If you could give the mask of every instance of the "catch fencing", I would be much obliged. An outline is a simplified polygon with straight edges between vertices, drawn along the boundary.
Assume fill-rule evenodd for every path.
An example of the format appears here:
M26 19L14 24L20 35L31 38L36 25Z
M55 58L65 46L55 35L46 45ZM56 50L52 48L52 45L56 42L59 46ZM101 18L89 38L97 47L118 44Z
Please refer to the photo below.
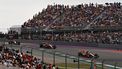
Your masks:
M82 58L78 56L71 56L73 55L63 53L58 51L47 49L43 49L41 48L39 49L27 47L25 46L26 47L19 45L11 45L7 46L13 49L17 49L20 50L20 51L30 55L38 57L38 58L42 60L39 62L45 62L43 63L51 64L55 65L59 67L59 69L122 69L122 68L118 67L117 66L118 63L117 62L113 62L112 61L113 65L110 65L106 64L107 60L101 60L101 62L97 62L93 59L89 59L89 60Z

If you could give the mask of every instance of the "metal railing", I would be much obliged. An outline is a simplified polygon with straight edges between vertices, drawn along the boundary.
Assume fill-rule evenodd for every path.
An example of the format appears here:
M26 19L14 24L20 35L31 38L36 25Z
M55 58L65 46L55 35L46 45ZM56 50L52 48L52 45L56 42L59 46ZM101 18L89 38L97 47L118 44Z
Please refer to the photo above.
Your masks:
M115 65L111 65L105 64L106 60L102 60L100 63L95 61L95 60L92 59L88 60L82 58L77 56L73 56L69 54L67 54L57 51L48 49L44 49L40 48L40 49L35 48L31 47L33 48L22 46L16 45L18 46L14 45L9 45L8 47L12 48L13 49L18 49L22 52L26 53L27 54L31 54L29 55L35 56L41 59L42 62L52 64L57 66L61 69L96 69L94 68L99 69L122 69L121 67L117 67L117 62L113 63Z

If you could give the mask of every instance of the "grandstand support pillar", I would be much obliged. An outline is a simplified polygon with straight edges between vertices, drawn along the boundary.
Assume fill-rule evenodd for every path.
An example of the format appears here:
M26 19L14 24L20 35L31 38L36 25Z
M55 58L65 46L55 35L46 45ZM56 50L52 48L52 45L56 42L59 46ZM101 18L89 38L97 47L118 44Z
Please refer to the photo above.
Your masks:
M65 56L65 69L67 69L67 53Z
M39 33L40 35L39 39L42 40L42 33L41 29L39 29Z
M79 55L78 58L78 69L80 69L80 64Z
M41 40L44 41L43 34L44 31L41 31Z
M53 65L55 65L55 52L54 50L53 57Z
M28 38L31 39L31 29L29 29L29 31Z

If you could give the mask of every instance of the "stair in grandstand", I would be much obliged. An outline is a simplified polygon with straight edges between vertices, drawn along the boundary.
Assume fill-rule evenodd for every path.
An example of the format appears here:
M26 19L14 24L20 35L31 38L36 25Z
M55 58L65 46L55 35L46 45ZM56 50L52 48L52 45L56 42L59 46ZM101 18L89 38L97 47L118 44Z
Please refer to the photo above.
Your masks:
M52 24L56 23L56 21L58 21L61 20L62 21L63 19L62 18L64 14L62 12L61 15L59 15L54 18L54 20L52 20L52 23L49 24L49 25L44 29L44 31L48 31L50 27ZM62 19L62 20L61 19Z
M106 10L105 10L95 18L87 25L82 29L85 30L90 29L90 27L92 24L96 24L97 23L96 20L101 19L105 16L103 15L106 14Z
M90 29L92 24L95 24L100 22L95 22L96 20L101 19L103 20L106 19L106 16L105 16L107 12L106 11L105 9L101 14L98 15L95 19L90 22L91 23L87 25L82 29L85 30ZM122 17L122 15L118 15L122 13L122 5L121 7L116 10L120 10L121 11L116 11L116 13L113 13L119 16L121 19Z

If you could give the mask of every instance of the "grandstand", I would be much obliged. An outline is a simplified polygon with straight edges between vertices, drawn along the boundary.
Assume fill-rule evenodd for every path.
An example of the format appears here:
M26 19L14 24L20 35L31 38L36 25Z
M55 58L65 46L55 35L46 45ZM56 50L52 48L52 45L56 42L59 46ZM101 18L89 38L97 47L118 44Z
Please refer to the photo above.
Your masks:
M70 41L87 42L101 43L108 44L118 44L122 42L122 21L122 6L120 2L116 2L118 3L114 3L96 4L91 3L87 4L82 4L74 6L55 4L57 5L48 5L47 8L42 10L42 12L37 13L39 14L34 15L32 19L30 19L23 24L21 34L23 39L40 39L45 40L62 41Z
M121 58L122 56L122 46L121 48L122 42L122 6L120 2L115 3L95 4L91 3L87 4L71 5L73 6L57 4L53 5L49 5L40 12L37 13L39 14L35 14L32 19L29 19L26 21L24 23L21 27L11 27L8 33L9 34L6 34L0 33L0 38L2 38L0 41L2 45L0 45L1 48L0 59L3 65L14 68L14 67L18 67L14 69L16 69L20 68L33 69L46 69L46 67L49 69L60 69L58 68L65 69L81 69L79 68L88 69L96 69L91 67L97 67L97 69L120 69L122 68L117 66L122 66ZM91 58L87 58L79 57L78 54L78 50L80 50L81 49L85 49L96 53L101 57L97 59ZM56 45L57 49L44 49L39 47L40 43L44 41L55 45ZM8 44L6 43L10 41L8 40L12 40L17 41L22 43L20 45ZM7 39L3 38L6 37ZM120 60L119 62L117 61Z

